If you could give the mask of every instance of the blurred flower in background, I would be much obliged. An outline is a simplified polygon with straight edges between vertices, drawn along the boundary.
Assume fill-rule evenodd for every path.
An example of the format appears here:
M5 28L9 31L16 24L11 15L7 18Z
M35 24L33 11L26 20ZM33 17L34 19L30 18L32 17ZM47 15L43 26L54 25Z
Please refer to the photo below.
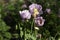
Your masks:
M22 8L27 8L27 6L28 5L24 4L23 3Z
M37 38L41 38L42 36L42 34L37 34L36 36Z
M36 19L35 17L35 22L37 26L43 26L45 21L46 20L42 18L44 17L37 17Z
M51 10L52 9L47 8L45 11L49 14L50 14Z
M22 10L24 11L19 11L20 15L22 18L23 19L30 19L31 18L31 14L30 14L29 10Z

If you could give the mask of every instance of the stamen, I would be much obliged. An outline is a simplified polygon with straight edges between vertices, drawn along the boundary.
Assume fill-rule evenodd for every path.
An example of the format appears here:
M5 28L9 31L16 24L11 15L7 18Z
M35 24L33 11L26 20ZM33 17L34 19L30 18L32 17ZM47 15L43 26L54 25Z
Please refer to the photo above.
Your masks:
M36 17L39 13L37 9L35 7L34 10L33 16Z
M39 14L38 10L35 8L34 9L34 14Z
M40 18L40 24L42 24L42 20Z

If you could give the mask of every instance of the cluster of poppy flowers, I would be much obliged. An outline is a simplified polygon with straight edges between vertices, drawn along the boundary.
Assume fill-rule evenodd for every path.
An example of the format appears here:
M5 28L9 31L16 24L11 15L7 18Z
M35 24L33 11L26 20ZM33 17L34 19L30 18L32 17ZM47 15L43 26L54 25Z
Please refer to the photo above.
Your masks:
M41 5L33 3L33 5L32 3L29 7L29 10L27 10L19 11L20 15L22 19L30 19L32 15L34 17L34 21L37 26L43 26L45 21L45 18L44 20L42 16L39 15L43 14L42 7ZM49 14L50 10L50 9L46 9L46 10Z

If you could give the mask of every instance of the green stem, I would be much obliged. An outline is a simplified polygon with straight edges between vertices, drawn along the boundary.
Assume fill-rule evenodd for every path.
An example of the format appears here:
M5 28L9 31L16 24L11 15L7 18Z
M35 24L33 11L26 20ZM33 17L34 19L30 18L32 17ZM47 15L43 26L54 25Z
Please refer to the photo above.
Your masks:
M20 40L21 36L20 35L20 23L18 23L18 30L19 40Z
M27 23L25 22L26 25L25 25L23 33L24 33L24 40L26 40L26 35L27 25L26 27Z
M34 28L35 33L34 31L35 37L36 39L34 40L38 39L36 38L37 32L38 31ZM34 22L34 27L36 26Z
M26 36L26 27L25 29L25 38ZM24 39L26 40L26 38Z
M33 19L31 27L31 35L32 33L33 26L34 22L34 19Z
M37 34L37 30L35 28L35 38Z

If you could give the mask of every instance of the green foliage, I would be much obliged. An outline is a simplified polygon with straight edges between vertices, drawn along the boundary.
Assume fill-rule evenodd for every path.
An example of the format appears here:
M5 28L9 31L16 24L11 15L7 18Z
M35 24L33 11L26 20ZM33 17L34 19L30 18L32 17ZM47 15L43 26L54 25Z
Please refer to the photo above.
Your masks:
M11 28L9 27L5 24L5 22L0 19L0 31L3 31L1 32L9 30Z
M10 32L8 32L10 28L10 27L5 24L5 23L1 18L0 16L0 40L8 40L12 38L10 37L12 37ZM5 37L5 38L4 39L4 37Z

